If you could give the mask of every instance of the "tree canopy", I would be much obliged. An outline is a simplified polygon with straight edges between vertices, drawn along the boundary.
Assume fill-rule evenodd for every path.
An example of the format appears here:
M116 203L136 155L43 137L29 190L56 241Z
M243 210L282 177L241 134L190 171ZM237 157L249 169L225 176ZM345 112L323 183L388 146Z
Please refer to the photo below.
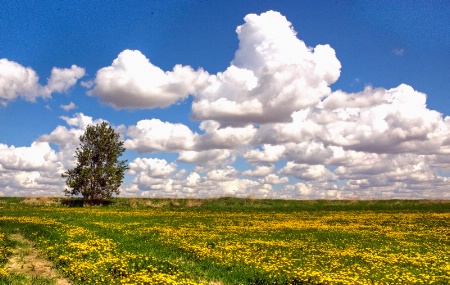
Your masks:
M105 121L100 124L87 126L86 130L80 138L80 145L76 150L75 155L77 162L75 169L70 169L63 173L62 177L67 178L66 185L71 189L64 189L65 194L69 196L76 196L80 195L89 200L110 198L114 194L118 195L120 192L119 188L122 183L126 169L128 169L127 160L119 160L119 158L125 150L123 146L124 142L120 140L120 135Z

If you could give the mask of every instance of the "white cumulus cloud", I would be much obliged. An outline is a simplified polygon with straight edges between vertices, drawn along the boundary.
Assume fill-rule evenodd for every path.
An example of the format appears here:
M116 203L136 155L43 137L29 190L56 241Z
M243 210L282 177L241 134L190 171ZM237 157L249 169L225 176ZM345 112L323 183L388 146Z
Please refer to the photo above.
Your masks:
M54 67L51 72L51 76L48 80L47 85L43 86L39 83L39 78L36 72L31 67L25 67L20 64L5 58L0 59L0 104L5 106L10 102L18 98L22 98L28 101L34 102L38 97L45 98L50 98L53 93L62 93L67 91L76 84L78 80L85 75L85 71L83 68L73 65L69 68L58 68Z
M258 165L255 169L251 170L251 169L245 171L241 174L248 176L260 177L264 176L269 175L273 172L274 168L273 164L269 166L265 165Z
M244 127L233 127L229 126L225 127L221 127L219 123L214 121L203 121L200 125L200 129L206 133L196 137L196 143L195 148L200 150L211 149L234 149L240 146L244 146L252 143L252 139L256 132L256 130L253 125L248 125Z
M66 91L76 84L79 79L85 75L85 71L84 68L79 67L73 64L70 69L68 68L63 69L54 67L51 72L51 76L48 80L47 86L46 84L45 88L46 92L50 94L54 92L61 93Z
M165 177L171 175L176 169L176 165L173 163L169 164L166 160L161 159L143 158L137 158L129 164L129 170L130 174L142 173L146 173L147 176L156 177Z
M199 120L215 120L223 124L246 124L250 123L261 124L275 122L286 122L291 121L291 114L297 110L316 105L323 98L331 93L329 86L337 80L340 74L340 63L335 56L335 52L329 45L319 45L314 48L307 47L304 42L297 38L296 34L290 22L278 12L270 11L260 15L250 14L245 17L245 24L236 29L240 42L239 47L231 66L225 71L211 77L208 86L195 95L195 100L192 105L192 118Z
M129 149L135 150L141 153L145 152L164 151L170 151L189 150L193 148L197 134L193 133L188 127L182 124L174 124L167 122L163 122L158 119L153 119L149 120L141 120L134 126L127 127L127 135L130 139L126 139L124 146Z
M228 165L234 162L236 157L231 150L223 149L211 149L213 150L195 151L183 151L179 152L178 160L182 162L193 163L203 166L208 166L212 168L223 165Z
M326 125L326 129L322 134L324 140L332 144L359 151L382 153L414 152L419 154L436 153L442 152L441 148L448 137L449 131L448 126L439 112L431 110L426 107L426 95L415 90L405 83L397 87L388 90L381 88L373 89L369 87L360 94L344 94L340 91L334 93L322 102L324 109L316 112L324 117L327 112L329 117L334 117Z
M161 69L153 64L139 50L123 50L113 62L111 66L105 67L97 71L94 88L88 92L88 94L98 96L104 102L118 108L163 108L184 99L204 86L208 78L208 74L202 70L195 71L189 66L176 65L173 70L165 72Z
M17 147L0 144L0 186L4 195L25 196L44 194L48 196L57 196L61 195L63 180L60 175L64 170L63 166L56 153L47 142L33 142L30 146L24 147Z
M66 111L69 111L76 108L76 105L72 102L68 103L70 104L65 105L61 104L60 107L61 108Z

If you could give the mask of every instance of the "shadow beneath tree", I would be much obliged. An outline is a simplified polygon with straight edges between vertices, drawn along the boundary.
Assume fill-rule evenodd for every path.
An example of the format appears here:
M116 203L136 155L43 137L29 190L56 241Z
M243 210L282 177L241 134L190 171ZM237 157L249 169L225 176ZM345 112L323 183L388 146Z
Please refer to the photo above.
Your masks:
M68 199L63 199L61 200L61 204L66 206L73 207L96 206L107 206L113 203L112 201L104 199L92 199L72 198L66 198Z

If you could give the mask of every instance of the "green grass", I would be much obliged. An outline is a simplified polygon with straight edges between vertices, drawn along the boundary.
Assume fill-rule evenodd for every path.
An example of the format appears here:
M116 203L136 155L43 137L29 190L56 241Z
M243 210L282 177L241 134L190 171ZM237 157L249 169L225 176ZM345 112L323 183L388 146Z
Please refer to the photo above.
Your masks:
M0 277L0 285L25 285L23 284L30 285L54 285L55 281L51 279L47 278L39 277L30 277L18 274L11 274L9 275L4 277Z
M404 200L369 201L330 201L326 200L302 201L241 199L228 197L216 199L197 200L171 199L132 199L114 198L108 206L85 205L82 201L62 205L48 199L30 201L23 198L0 198L0 228L7 235L19 231L38 246L54 264L57 269L76 284L340 284L450 284L450 201ZM3 240L4 249L10 247L7 239Z

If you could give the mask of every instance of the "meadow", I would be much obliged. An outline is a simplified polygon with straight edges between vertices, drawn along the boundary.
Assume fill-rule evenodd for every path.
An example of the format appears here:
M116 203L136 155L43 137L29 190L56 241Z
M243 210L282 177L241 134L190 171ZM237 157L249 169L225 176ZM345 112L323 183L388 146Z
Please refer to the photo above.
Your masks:
M19 234L33 243L59 273L73 284L450 284L450 201L396 201L296 201L225 198L204 200L132 199L113 199L111 204L106 206L92 206L70 203L63 205L55 198L0 198L0 284L13 284L20 276L7 270L6 265L17 244L9 237Z

